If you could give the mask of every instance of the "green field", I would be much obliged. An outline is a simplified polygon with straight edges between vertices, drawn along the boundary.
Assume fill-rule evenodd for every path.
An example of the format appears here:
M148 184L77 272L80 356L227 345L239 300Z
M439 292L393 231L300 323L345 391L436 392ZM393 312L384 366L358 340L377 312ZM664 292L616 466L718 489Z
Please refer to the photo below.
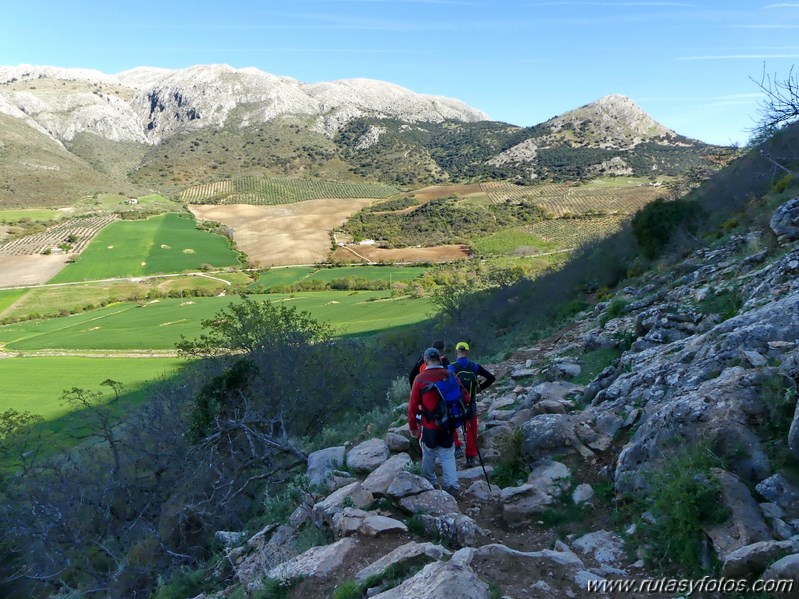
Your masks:
M137 393L145 384L174 374L186 361L175 358L92 358L70 357L38 357L34 358L8 358L0 360L0 413L11 408L32 412L48 419L58 418L71 410L60 401L64 389L76 387L102 392L105 397L111 398L114 394L110 388L99 386L102 381L109 378L124 384L124 390L131 399L140 399Z
M0 326L0 342L10 350L27 351L49 349L82 350L172 349L182 336L193 338L201 333L200 322L211 317L235 298L225 297L184 299L164 299L145 304L125 303L66 317ZM427 299L392 299L389 292L357 292L326 291L317 292L252 296L261 299L285 302L310 313L314 318L331 323L341 334L359 334L376 332L383 329L416 323L426 318L431 306Z
M274 268L261 273L257 282L258 286L265 289L280 285L290 285L305 280L314 280L328 282L338 279L351 278L358 278L370 281L405 282L412 280L428 271L427 267L366 266L350 266L344 267L324 268L320 269L308 267Z
M25 295L28 291L27 289L11 289L7 290L0 290L0 316L5 311L20 298Z
M237 254L230 247L227 238L196 229L194 220L186 215L170 213L136 221L117 221L103 229L82 253L75 264L70 264L49 282L56 283L179 272L198 269L205 264L220 268L239 265Z
M64 213L57 210L43 209L20 209L16 210L0 210L0 222L4 222L9 223L18 221L24 219L45 221L43 220L54 220L63 217Z
M248 285L252 280L245 272L228 272L208 275L186 275L148 279L141 281L120 280L69 285L50 285L24 290L12 290L0 291L0 319L14 319L62 316L69 312L82 311L99 307L108 303L127 301L139 301L152 296L167 295L189 297L196 295L208 296L217 295L228 290L230 286L219 280L227 281L233 285ZM16 297L18 301L10 308Z
M474 241L471 245L478 254L489 255L506 255L515 253L526 254L542 253L557 250L559 244L542 240L539 236L534 235L523 230L513 229L505 229Z
M234 178L193 186L181 192L180 199L194 204L214 204L218 203L231 204L275 205L292 203L314 199L325 199L368 198L383 199L399 193L399 189L393 186L380 183L366 182L343 182L318 179L284 178L242 176Z

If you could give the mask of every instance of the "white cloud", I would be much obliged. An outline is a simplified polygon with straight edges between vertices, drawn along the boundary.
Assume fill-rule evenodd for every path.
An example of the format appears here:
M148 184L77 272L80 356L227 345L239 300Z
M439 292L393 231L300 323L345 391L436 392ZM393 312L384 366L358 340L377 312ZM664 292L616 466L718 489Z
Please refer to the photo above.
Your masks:
M799 3L780 3L776 4L771 4L763 7L763 9L767 9L788 8L799 8Z

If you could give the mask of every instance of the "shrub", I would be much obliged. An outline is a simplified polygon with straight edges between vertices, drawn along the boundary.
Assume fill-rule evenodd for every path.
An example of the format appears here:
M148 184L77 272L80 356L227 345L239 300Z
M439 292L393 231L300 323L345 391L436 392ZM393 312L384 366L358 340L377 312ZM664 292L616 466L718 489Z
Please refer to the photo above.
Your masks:
M660 198L651 203L636 213L631 222L633 235L644 256L649 259L658 258L679 229L684 229L692 233L696 231L698 221L705 212L695 200L678 199L670 201Z
M654 517L654 523L643 522L641 528L646 540L654 546L652 558L680 565L683 572L690 575L700 574L705 569L702 565L703 527L708 524L724 522L729 515L727 507L721 500L721 489L717 478L710 472L711 468L721 466L721 461L703 444L675 456L656 473L650 476L649 508Z
M739 312L743 305L743 299L738 291L731 288L728 288L714 294L710 294L698 303L698 310L705 314L717 314L721 317L722 321L736 316Z
M529 471L528 464L523 452L523 437L521 429L517 429L504 435L498 439L498 448L500 455L498 462L491 476L492 482L501 488L518 485L525 481Z
M620 298L615 298L610 303L600 319L599 324L603 327L610 320L620 317L624 313L624 309L627 305L626 301Z

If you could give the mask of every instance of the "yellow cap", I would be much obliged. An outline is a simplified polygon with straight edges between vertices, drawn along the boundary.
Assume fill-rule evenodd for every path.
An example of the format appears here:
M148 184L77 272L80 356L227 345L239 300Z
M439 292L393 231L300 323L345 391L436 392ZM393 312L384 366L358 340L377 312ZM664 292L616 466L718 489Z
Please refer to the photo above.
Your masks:
M464 342L458 342L456 346L456 350L462 350L469 351L470 349L468 343Z

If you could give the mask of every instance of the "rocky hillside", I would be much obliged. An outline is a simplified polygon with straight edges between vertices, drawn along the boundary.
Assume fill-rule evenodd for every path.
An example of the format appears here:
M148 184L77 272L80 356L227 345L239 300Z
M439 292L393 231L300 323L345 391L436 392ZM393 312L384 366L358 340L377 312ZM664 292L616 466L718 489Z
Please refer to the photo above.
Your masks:
M0 111L25 120L60 141L70 141L80 132L94 133L113 141L128 141L153 144L186 129L224 126L233 110L243 106L242 124L262 124L284 115L304 115L313 117L315 128L329 136L352 118L368 115L383 118L397 118L407 122L438 122L449 119L468 121L487 120L487 115L449 98L420 95L395 85L379 81L359 79L313 84L305 84L292 78L275 76L253 68L235 69L227 65L200 65L176 71L143 67L113 75L82 69L64 69L24 65L16 67L0 67Z
M799 204L799 197L780 205L770 220L771 233L734 234L711 247L700 249L672 268L644 275L577 318L570 327L492 367L501 377L480 402L482 453L493 483L489 488L480 468L460 469L463 492L458 498L430 486L413 463L419 451L402 424L355 446L331 447L309 455L307 474L311 484L289 518L258 531L216 533L227 549L217 573L233 575L233 587L212 596L223 597L240 585L248 590L279 589L293 597L467 598L512 597L592 597L592 585L669 575L699 578L703 572L735 579L799 579L799 417L794 418L799 367ZM308 529L330 530L334 541L297 555L291 542ZM646 593L633 587L612 596L637 597ZM796 596L792 594L730 594L734 596ZM706 589L692 596L718 596ZM406 405L398 405L400 422ZM671 597L688 591L674 588Z
M87 70L22 65L0 68L0 117L14 124L15 134L2 136L0 149L7 157L0 172L0 203L66 203L75 199L71 187L88 194L100 191L128 194L132 188L173 193L188 185L243 174L282 174L348 179L360 176L406 185L480 178L501 178L528 181L536 178L579 179L605 174L682 175L695 166L708 166L707 154L713 149L700 142L683 138L658 124L627 98L613 95L529 129L488 120L489 116L454 99L418 94L387 82L359 79L309 84L250 68L236 69L226 65L200 65L176 71L143 67L113 75ZM43 170L66 172L72 163L82 164L77 176L36 179ZM64 191L47 191L49 179L71 181Z

